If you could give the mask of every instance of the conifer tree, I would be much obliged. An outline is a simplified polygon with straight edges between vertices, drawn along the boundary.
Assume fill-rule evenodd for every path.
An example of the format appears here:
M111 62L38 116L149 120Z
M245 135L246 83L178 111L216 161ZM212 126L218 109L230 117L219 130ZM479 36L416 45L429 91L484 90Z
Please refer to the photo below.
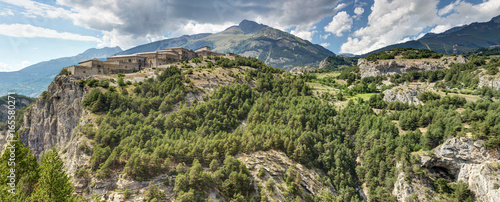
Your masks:
M36 157L28 147L19 139L19 135L16 135L13 139L18 141L8 143L6 148L0 158L0 180L0 201L24 201L33 193L34 187L37 182L39 174L39 169ZM11 182L11 177L6 176L14 176L15 181Z
M35 189L29 201L45 202L46 201L56 202L69 201L76 201L76 198L74 198L72 193L74 188L70 181L68 176L65 172L63 163L59 156L58 151L54 146L53 149L42 155L40 165L40 177L38 181L38 185Z

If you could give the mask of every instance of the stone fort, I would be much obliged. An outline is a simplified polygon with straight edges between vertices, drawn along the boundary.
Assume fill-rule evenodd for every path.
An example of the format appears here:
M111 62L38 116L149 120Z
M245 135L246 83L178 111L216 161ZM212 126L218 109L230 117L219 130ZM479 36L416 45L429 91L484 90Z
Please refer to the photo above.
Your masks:
M78 63L80 64L67 67L65 67L74 77L81 78L89 77L95 75L126 73L135 72L146 68L157 67L164 65L198 57L211 56L221 56L224 54L212 52L210 46L205 46L194 51L192 50L181 47L168 48L152 52L143 52L130 55L116 55L108 57L106 62L95 58Z

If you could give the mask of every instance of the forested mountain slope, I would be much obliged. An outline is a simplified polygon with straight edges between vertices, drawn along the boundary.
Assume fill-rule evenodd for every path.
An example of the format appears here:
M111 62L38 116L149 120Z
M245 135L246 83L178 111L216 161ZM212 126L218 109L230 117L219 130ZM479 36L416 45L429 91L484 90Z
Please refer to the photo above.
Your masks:
M20 138L28 145L36 156L57 148L72 183L67 190L75 189L75 199L131 200L198 201L223 199L227 201L268 201L272 200L341 201L474 200L485 201L498 199L500 164L498 158L500 143L500 90L486 86L479 87L481 75L498 76L499 58L470 56L467 63L459 64L454 63L443 69L360 78L359 68L354 66L338 71L293 75L265 64L257 59L233 55L222 57L206 57L181 62L164 69L147 69L137 73L100 76L84 80L77 80L67 75L59 75L40 98L26 110ZM48 174L41 171L46 163L42 160L39 171L18 173L24 184L23 198L40 198L38 189L49 190L54 189L42 183ZM416 89L418 93L409 95L420 101L419 105L405 103L398 99L387 100L383 92L405 93L409 89ZM480 161L476 155L465 156L461 154L471 149L482 156ZM479 176L485 183L475 184L475 178L467 176ZM2 157L2 166L8 160ZM8 170L0 169L6 175ZM3 190L8 185L1 184Z
M427 49L444 54L453 54L453 45L457 43L457 53L460 54L482 48L488 48L491 46L500 45L500 15L487 22L477 22L457 27L452 28L440 34L428 33L420 39L392 45L376 50L361 56L364 57L370 54L399 47L409 47L421 49Z

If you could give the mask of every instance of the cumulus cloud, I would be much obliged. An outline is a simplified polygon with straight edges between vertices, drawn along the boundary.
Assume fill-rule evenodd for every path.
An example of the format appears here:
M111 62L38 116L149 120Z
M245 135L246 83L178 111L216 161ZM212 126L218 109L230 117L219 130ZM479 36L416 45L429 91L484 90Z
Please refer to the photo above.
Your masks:
M9 65L0 62L0 72L5 72L14 71L15 69Z
M385 46L409 39L415 39L422 36L423 30L428 27L433 28L431 32L442 32L449 28L474 22L488 21L499 13L500 9L500 1L496 0L488 0L475 5L461 1L457 1L450 4L439 10L437 8L438 0L375 0L371 8L372 11L368 18L368 25L355 31L341 47L340 53L348 53L361 54L381 48Z
M86 41L90 41L99 42L100 39L90 36L82 36L82 35L65 32L59 32L55 30L39 27L27 24L0 24L0 35L10 36L15 37L26 37L31 38L38 37L51 38L55 38L69 40Z
M0 72L7 72L16 71L28 66L32 64L32 63L28 61L24 61L19 64L13 66L8 64L2 63L0 61Z
M341 3L337 5L334 9L335 12L339 11L343 9L349 5L346 3Z
M356 7L354 11L354 13L358 16L362 15L364 13L364 9L361 7Z
M451 28L451 25L438 25L435 27L430 31L429 32L438 34L443 32Z
M332 20L328 25L324 27L324 30L331 33L336 35L337 36L342 36L343 34L341 33L352 30L351 29L351 27L353 23L353 20L349 14L348 14L344 11L337 13L332 19Z
M468 24L475 22L483 22L488 21L492 18L499 15L500 11L500 1L496 0L487 0L479 4L474 5L470 3L462 1L457 1L449 5L438 11L438 16L437 16L435 32L446 31L442 29Z
M31 62L27 61L22 61L20 65L23 67L26 67L32 64Z
M310 41L312 41L313 34L314 35L317 31L313 30L317 27L314 26L312 27L297 27L293 30L290 31L290 33L300 38Z
M15 14L11 11L13 10L7 9L5 10L0 10L0 16L11 16Z
M326 40L331 34L332 33L326 33L328 34L321 35L321 38Z
M67 12L72 14L66 18L71 18L76 25L91 29L103 31L105 39L110 44L119 45L123 48L128 48L132 44L139 44L143 42L145 37L160 38L167 34L170 38L186 34L221 31L231 25L235 25L244 19L253 20L282 30L296 27L293 33L300 37L310 39L315 31L311 31L312 26L325 17L333 15L339 0L314 0L308 1L296 0L292 1L286 0L279 0L271 2L263 0L252 1L248 0L217 0L213 1L199 0L190 1L158 0L151 0L146 3L139 1L115 0L90 0L86 1L80 0L56 0L56 3L68 8ZM123 42L124 39L132 40L133 42ZM36 13L34 9L31 13Z
M71 16L71 12L62 8L57 7L46 4L40 3L35 1L27 0L0 0L4 2L15 6L22 7L26 10L25 11L21 13L28 17L33 17L40 16L50 18L68 18Z
M218 32L223 30L235 24L231 23L216 24L206 23L202 23L204 24L197 23L193 21L189 21L188 23L182 26L177 30L171 33L173 34L170 35L177 36L188 34L210 33Z
M329 44L331 43L324 42L326 43L321 43L320 45L326 48L331 45Z

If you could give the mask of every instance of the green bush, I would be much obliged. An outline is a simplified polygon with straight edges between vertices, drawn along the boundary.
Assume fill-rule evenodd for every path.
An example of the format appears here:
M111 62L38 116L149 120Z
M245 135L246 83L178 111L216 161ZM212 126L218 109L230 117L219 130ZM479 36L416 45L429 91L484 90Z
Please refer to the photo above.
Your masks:
M71 72L67 69L65 68L64 67L58 75L71 75Z

